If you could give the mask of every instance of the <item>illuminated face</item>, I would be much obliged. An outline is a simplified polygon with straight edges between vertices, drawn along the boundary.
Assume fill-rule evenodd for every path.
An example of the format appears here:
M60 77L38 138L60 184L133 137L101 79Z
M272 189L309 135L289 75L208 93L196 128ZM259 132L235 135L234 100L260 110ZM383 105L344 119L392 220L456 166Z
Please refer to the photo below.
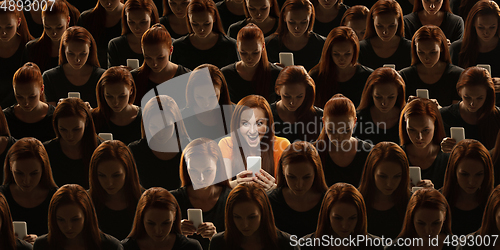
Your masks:
M45 34L54 42L59 42L64 32L69 26L69 17L61 15L45 15L42 20Z
M416 47L417 55L420 60L425 67L427 68L431 68L435 66L439 61L441 52L440 45L437 41L429 39L427 39L420 41L416 42Z
M169 47L165 44L145 44L142 49L143 49L143 53L145 62L151 69L154 73L159 73L166 69L169 62L169 58L172 52L173 47Z
M21 21L21 19L16 17L17 16L13 13L4 13L0 14L0 42L7 42L11 40L16 34L16 33Z
M486 16L478 15L474 24L474 25L477 35L482 41L487 42L489 41L496 36L498 27L498 19L500 18L494 15L484 15Z
M39 105L40 101L40 97L43 93L43 89L42 89L36 85L39 85L35 83L31 83L27 84L16 84L14 87L14 91L15 97L19 105L24 112L30 112L32 111Z
M321 6L325 9L330 9L336 5L338 1L339 0L320 0L318 1Z
M259 146L263 136L266 134L268 128L267 125L268 119L266 118L265 113L262 109L258 108L250 108L252 109L247 109L242 112L240 120L240 125L239 132L242 137L247 143L250 147L255 148Z
M152 137L151 141L152 139L156 140L158 142L166 142L171 139L175 132L174 119L170 116L165 114L165 118L167 123L165 125L163 120L162 115L158 113L158 114L150 118L147 122L149 131Z
M217 163L215 158L207 155L193 155L187 159L187 168L192 184L193 182L194 189L203 188L207 187L213 184L216 177L217 169Z
M266 20L269 15L271 7L271 5L270 1L266 0L245 0L248 7L248 11L252 19L253 20L257 23L261 23Z
M211 13L207 11L203 11L201 12L200 12L189 14L189 18L191 27L196 36L200 38L204 38L208 37L211 33L213 28L214 20L214 19Z
M68 62L72 68L76 69L80 69L86 64L89 54L90 48L90 44L84 42L76 41L70 41L65 48L65 54Z
M333 205L330 211L330 221L332 228L334 232L339 238L343 238L348 237L352 233L353 233L357 223L358 219L358 215L357 208L354 204L343 202L338 202Z
M346 22L346 26L347 26L353 29L358 37L359 40L363 40L364 36L366 32L366 21L363 19L354 19L356 20L351 20Z
M420 148L424 148L428 146L432 141L434 135L434 131L435 127L434 124L434 120L431 116L427 115L414 115L407 118L406 123L406 129L409 137L415 147Z
M113 11L120 5L120 0L99 0L100 5L108 12Z
M374 176L375 184L377 188L382 194L387 196L392 195L399 185L401 181L402 177L402 166L398 163L391 161L381 161L374 171Z
M372 94L374 104L377 109L382 113L386 113L393 109L396 103L398 95L398 90L395 84L393 83L383 83L381 84L376 84L373 88L373 96Z
M264 47L264 44L260 43L257 39L255 39L250 41L245 40L241 41L238 41L238 51L240 55L241 59L241 60L246 67L254 68L260 61Z
M168 0L168 5L169 3L170 8L175 16L179 19L184 19L186 16L186 11L187 7L190 2L190 0Z
M283 166L283 174L286 180L287 185L294 194L299 196L303 195L309 191L313 185L315 176L313 164L307 161L301 162L291 162L288 164Z
M484 179L485 173L485 169L484 165L481 161L474 159L468 158L464 158L458 163L456 171L457 181L460 187L464 192L468 194L472 194L476 193L479 189Z
M383 42L387 42L389 41L395 36L398 29L398 19L396 14L386 13L388 14L382 14L374 16L374 25L377 35Z
M85 215L81 208L76 204L72 203L70 204L62 205L57 208L56 213L56 218L58 227L67 239L73 239L79 235L83 231L85 219Z
M338 147L345 141L349 141L352 136L353 130L356 120L349 116L345 115L344 116L322 117L323 121L325 129L326 129L326 133L331 143Z
M42 166L41 162L37 159L33 158L28 158L26 159L19 159L15 161L10 161L11 169L16 185L24 192L29 192L38 186L42 175Z
M257 233L261 223L261 212L258 206L253 202L246 201L248 202L240 202L235 204L233 210L233 219L235 224L237 228L242 234L242 235L247 237L252 236Z
M147 234L154 242L162 242L166 240L171 231L171 229L176 217L176 212L164 209L154 208L154 207L146 210L144 214L144 227Z
M476 112L482 107L485 102L487 94L487 88L484 86L464 86L459 92L460 95L462 99L462 102L468 112Z
M210 84L205 84L194 88L194 98L196 103L202 110L206 110L207 111L215 109L217 107L220 96L220 88L212 85Z
M418 208L414 213L414 224L415 230L420 238L426 239L430 236L431 237L435 237L440 233L446 217L445 211L441 211L437 209L422 208Z
M422 4L425 11L426 12L431 15L434 15L438 13L441 8L442 4L443 4L443 0L422 0Z
M125 183L126 176L126 172L125 168L121 162L115 159L113 160L109 160L103 161L99 163L97 168L98 174L97 172L99 182L102 187L109 195L113 195L118 193L123 187Z
M350 42L346 41L342 41L342 42L332 44L332 58L334 63L338 68L343 69L347 68L348 66L352 66L352 62L354 51L353 46Z
M151 24L151 17L149 12L145 10L133 10L128 12L126 16L127 18L127 23L129 28L136 38L141 38L145 31L147 31Z
M85 119L81 117L77 116L72 116L68 117L58 118L58 129L61 136L60 140L64 140L67 144L72 145L77 145L81 140L84 134L85 128Z
M108 84L104 85L104 96L107 104L115 113L119 113L125 110L128 105L129 98L132 93L132 89L125 83L114 83L112 84Z
M290 34L297 38L303 36L306 32L310 22L311 14L306 10L291 10L286 13L285 18L288 30Z
M285 84L281 87L280 91L280 95L282 100L282 103L286 110L293 112L297 110L302 104L305 98L306 90L306 88L305 83L294 83L292 84Z

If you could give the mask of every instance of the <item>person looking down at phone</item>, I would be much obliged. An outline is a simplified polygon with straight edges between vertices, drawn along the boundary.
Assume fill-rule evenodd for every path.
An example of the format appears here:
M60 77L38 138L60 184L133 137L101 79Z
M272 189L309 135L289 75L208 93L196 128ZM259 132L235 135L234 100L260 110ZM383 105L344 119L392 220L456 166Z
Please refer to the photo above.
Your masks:
M243 27L250 23L254 23L261 30L265 37L272 35L276 30L278 26L279 14L280 11L276 0L243 0L243 5L246 18L230 25L228 31L228 36L236 39L239 32Z
M4 250L32 250L33 246L25 241L21 240L16 237L13 225L13 221L10 212L9 205L3 194L0 193L0 248Z

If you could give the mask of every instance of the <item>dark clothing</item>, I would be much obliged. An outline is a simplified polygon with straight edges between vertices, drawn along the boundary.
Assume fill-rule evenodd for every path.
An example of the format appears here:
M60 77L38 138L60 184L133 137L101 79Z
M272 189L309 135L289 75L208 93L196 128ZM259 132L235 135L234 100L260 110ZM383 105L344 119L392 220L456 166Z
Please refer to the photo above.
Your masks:
M60 98L68 98L68 92L79 92L80 96L83 101L89 102L92 107L97 107L97 102L95 90L96 90L96 86L100 78L106 69L94 67L90 77L84 85L80 86L76 86L71 83L67 78L64 72L62 65L60 65L43 73L43 82L44 80L46 98L47 102L58 102Z
M402 9L403 11L403 15L407 15L413 12L413 5L407 0L397 0L397 1ZM452 1L454 0L450 0Z
M127 35L122 35L122 36L114 38L109 42L108 47L108 59L107 66L108 68L121 65L127 66L127 59L139 59L139 65L143 65L144 57L142 53L135 53L130 46L127 39Z
M281 231L277 228L277 233L278 245L280 250L297 250L302 249L298 246L294 246L290 245L294 242L291 242L290 237L291 237L288 233ZM215 234L210 242L210 246L209 249L212 250L229 250L228 246L226 246L226 242L224 238L224 236L225 232L221 232L216 234ZM269 248L269 246L263 246L265 250L276 249L274 248ZM238 249L242 249L240 246Z
M57 189L56 187L50 188L44 201L37 206L32 208L28 208L24 207L17 203L12 195L10 188L10 183L0 186L0 191L5 197L10 209L13 221L25 221L27 224L28 234L34 234L38 236L48 233L48 217L49 205L53 195Z
M11 106L17 102L14 95L13 86L12 82L15 72L20 68L22 60L22 54L25 48L25 44L20 43L16 51L11 57L7 58L0 57L1 72L0 77L0 106L3 108Z
M295 123L284 122L280 117L277 110L276 106L277 102L275 102L270 105L272 113L274 120L274 124L275 136L283 137L287 139L292 143L295 141L307 141L313 143L317 138L321 132L322 127L323 123L322 121L323 113L322 109L314 106L314 114L309 114L310 118L306 121L298 121Z
M179 166L181 157L181 152L171 159L165 161L158 158L154 155L148 144L147 139L143 138L128 145L134 157L136 164L142 187L146 189L153 187L162 187L168 190L173 190L179 188L181 185L179 170Z
M226 2L227 1L223 0L216 3L216 6L218 10L224 30L227 34L230 26L234 23L238 22L238 21L246 19L246 15L236 15L229 11L227 7Z
M367 205L367 216L368 232L372 234L382 236L385 238L389 238L393 239L397 237L401 231L405 214L400 215L397 210L396 206L384 211L377 210Z
M293 51L286 47L281 40L281 38L276 35L273 35L265 38L266 48L267 53L269 62L276 63L274 62L279 62L279 52L289 52L293 53L294 65L303 65L307 72L312 68L317 64L318 64L321 57L322 49L326 38L318 34L311 32L309 35L309 39L307 44L301 49L297 51Z
M324 37L327 37L331 30L339 26L342 18L344 14L349 7L343 4L340 4L337 16L331 21L327 23L320 22L320 21L316 19L314 23L313 31L318 34Z
M49 51L50 47L46 47L36 46L36 44L39 40L39 38L30 41L24 46L26 47L22 55L22 59L21 66L28 62L34 62L40 69L41 74L46 71L59 65L59 56L54 57L50 57ZM36 53L39 53L39 50L44 50L45 53L43 54L36 55ZM42 58L38 58L35 56L42 56ZM49 46L53 46L50 44L49 42Z
M431 180L434 185L435 189L438 189L442 187L444 182L444 178L447 166L448 161L450 154L448 153L444 153L441 151L439 151L434 161L431 166L426 169L421 169L421 178L422 180L427 179ZM406 146L405 144L402 148L408 156L408 154L406 151ZM415 165L411 163L409 157L408 158L409 162L409 166L415 166Z
M12 137L20 139L24 137L33 137L43 142L50 140L56 137L55 132L53 128L53 124L52 119L55 107L49 104L48 106L48 110L44 118L34 123L27 123L22 121L15 115L14 110L15 105L8 107L3 110Z
M110 119L108 123L104 120L100 122L99 117L93 116L93 120L95 125L96 134L103 133L113 133L113 139L122 141L126 145L132 142L141 139L141 128L142 114L142 110L139 108L138 114L134 120L127 125L123 126L115 125Z
M212 125L207 125L202 122L197 116L193 110L188 108L181 111L182 116L185 127L188 134L191 140L204 137L211 139L218 143L219 141L230 133L230 125L232 114L231 106L225 105L221 108L219 104L214 110L207 111L216 116L216 122ZM204 113L200 113L202 114L197 115L204 115Z
M31 11L24 11L24 15L26 20L27 25L31 35L34 37L38 37L38 39L42 35L44 30L43 25L43 23L39 24L35 22L30 12Z
M101 249L104 250L123 250L123 248L119 241L115 238L114 237L101 232L100 234L101 240ZM37 238L33 249L36 250L50 250L55 248L49 245L48 239L48 235L46 234Z
M181 234L176 234L176 237L175 242L172 248L172 249L179 250L202 250L202 248L199 242L193 239L190 239ZM140 250L139 246L135 238L127 238L121 241L124 250Z
M283 195L283 189L280 187L271 191L268 195L269 200L273 211L275 222L276 227L300 238L315 231L317 226L318 218L320 211L322 203L322 199L311 209L307 211L303 212L299 212L294 210L287 204L285 199Z
M369 107L365 109L357 111L357 119L356 126L353 133L353 136L370 143L375 145L383 141L389 141L394 142L399 145L400 141L399 136L399 122L390 128L387 128L385 123L380 124L380 126L373 121Z
M174 31L170 25L170 24L168 20L168 15L160 18L160 24L164 25L167 30L171 36L173 42L174 41L182 37L186 35L187 34L179 34ZM172 15L174 14L169 14Z
M134 207L134 209L132 212L129 208L122 210L113 210L102 204L101 208L96 208L96 212L99 224L101 231L114 237L120 240L125 239L129 234L132 229L132 227L135 215L135 209L136 205L130 205Z
M420 77L417 70L417 64L404 69L399 72L403 79L405 83L406 99L411 95L416 96L416 89L427 89L429 92L429 99L437 99L441 106L446 106L451 105L453 100L461 100L461 99L456 90L456 85L460 76L464 69L457 66L451 64L447 64L446 68L441 77L437 82L430 84L425 83Z
M344 4L349 5L347 6L363 5L367 7L369 9L378 1L376 0L344 0Z
M16 250L32 250L33 248L33 246L29 243L23 240L21 240L17 238L16 239Z
M452 231L454 235L466 235L474 232L480 229L482 222L483 214L485 210L484 206L480 205L475 208L471 210L467 211L462 210L450 204L451 213L452 217Z
M249 22L245 19L246 20L241 20L231 24L228 30L228 36L234 39L237 39L237 36L240 30L248 24ZM268 32L264 34L264 37L267 37L275 33L279 23L278 17L277 19L276 17L275 22L273 28Z
M445 34L446 38L453 42L462 38L464 31L464 23L463 18L459 16L448 12L443 12L445 15L441 24L439 27L443 32ZM404 30L405 36L408 40L412 40L413 36L419 28L423 26L418 16L418 12L413 12L404 16Z
M7 136L7 143L6 147L3 152L0 152L0 166L2 166L4 165L5 158L7 154L7 153L11 147L16 141L17 140L13 138L15 137L9 136ZM2 171L0 171L0 179L3 183L3 173L4 175L3 167L2 167Z
M387 58L382 58L377 55L373 49L370 38L360 41L360 48L358 62L363 65L372 69L376 69L383 66L385 64L394 64L398 71L411 65L411 41L405 38L401 38L397 49L394 54Z
M173 63L179 64L190 69L193 69L202 64L209 63L221 68L225 66L238 61L237 49L235 40L226 36L220 34L217 43L209 49L205 50L200 50L193 45L189 39L190 35L184 36L180 38L173 43L174 49L171 59Z

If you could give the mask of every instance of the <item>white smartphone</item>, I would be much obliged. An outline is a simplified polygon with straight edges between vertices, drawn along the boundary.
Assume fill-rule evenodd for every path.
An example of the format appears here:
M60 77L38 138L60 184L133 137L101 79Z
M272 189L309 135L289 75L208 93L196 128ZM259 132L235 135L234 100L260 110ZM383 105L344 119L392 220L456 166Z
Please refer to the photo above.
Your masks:
M465 139L465 131L463 127L451 127L450 130L452 140L453 138L456 142L456 143L460 142L460 141Z
M188 216L188 220L192 222L195 228L198 228L203 222L202 210L200 209L189 209L187 210Z
M97 135L106 141L111 140L113 140L113 136L112 133L100 133Z
M14 221L13 224L14 228L14 232L16 233L18 238L22 240L23 239L27 236L27 223L24 221Z
M294 65L294 60L293 53L287 52L281 52L280 51L279 56L280 63L286 66L289 66Z
M255 172L256 173L260 172L262 161L260 156L248 156L247 159L247 170L252 171L252 176L255 176Z
M133 69L139 68L139 60L137 59L127 59L127 66Z
M416 166L410 166L409 169L409 175L413 185L417 186L417 183L421 181L421 168Z
M429 91L426 89L417 89L416 92L417 97L422 98L429 99Z
M386 67L391 68L395 70L396 68L395 64L384 64L383 67Z
M412 187L411 192L414 193L418 190L424 188L422 187Z
M479 67L487 69L491 76L491 66L488 64L478 64L477 67Z
M68 92L68 98L74 97L75 98L80 98L80 93L78 92Z

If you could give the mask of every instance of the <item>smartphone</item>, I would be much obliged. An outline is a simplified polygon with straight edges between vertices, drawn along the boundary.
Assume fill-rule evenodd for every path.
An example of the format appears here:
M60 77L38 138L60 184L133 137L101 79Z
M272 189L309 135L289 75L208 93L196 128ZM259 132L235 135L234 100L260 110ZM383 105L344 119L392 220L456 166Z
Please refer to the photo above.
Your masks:
M80 93L78 92L68 92L68 98L72 98L72 97L76 98L80 98Z
M416 92L417 97L422 98L429 99L429 91L426 89L417 89Z
M139 68L139 60L137 59L127 59L127 66L133 69Z
M14 232L16 233L18 238L22 240L23 239L27 236L27 223L24 221L14 221L13 224L14 228Z
M113 136L112 133L99 133L98 136L102 138L104 141L113 140Z
M391 68L395 70L396 68L395 64L384 64L383 67L386 67Z
M202 210L200 209L189 209L187 210L188 216L188 220L192 222L195 228L198 228L203 222Z
M478 64L477 67L479 67L487 69L490 74L491 77L491 66L488 64Z
M412 187L411 192L414 193L418 190L424 188L422 187Z
M420 183L421 179L421 168L416 166L410 166L409 169L409 174L411 181L412 179L412 184L416 186L419 181Z
M261 172L260 171L262 163L261 161L262 161L260 156L248 156L247 159L247 170L252 171L252 176L255 176L255 173Z
M452 127L450 128L451 138L454 139L457 143L465 139L465 131L463 127Z
M280 63L286 66L290 66L295 64L294 63L293 53L287 52L281 52L280 51L279 56Z

